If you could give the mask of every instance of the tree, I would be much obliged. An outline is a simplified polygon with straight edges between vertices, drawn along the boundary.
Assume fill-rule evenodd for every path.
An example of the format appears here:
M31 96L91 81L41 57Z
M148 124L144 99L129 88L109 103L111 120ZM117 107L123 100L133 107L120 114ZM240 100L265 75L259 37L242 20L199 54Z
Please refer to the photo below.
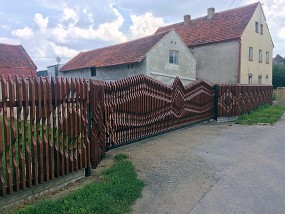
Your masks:
M275 65L273 63L273 76L272 80L273 88L276 89L278 87L285 87L285 66Z

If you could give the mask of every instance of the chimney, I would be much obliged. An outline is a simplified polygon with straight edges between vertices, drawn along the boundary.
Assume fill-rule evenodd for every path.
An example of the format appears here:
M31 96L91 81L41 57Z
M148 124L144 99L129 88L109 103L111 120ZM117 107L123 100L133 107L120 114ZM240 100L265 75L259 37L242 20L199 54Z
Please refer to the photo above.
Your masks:
M215 13L215 9L213 8L208 8L208 9L207 13L208 11L207 15L207 19L211 19L214 15Z
M184 25L188 25L190 23L191 17L190 15L184 15Z

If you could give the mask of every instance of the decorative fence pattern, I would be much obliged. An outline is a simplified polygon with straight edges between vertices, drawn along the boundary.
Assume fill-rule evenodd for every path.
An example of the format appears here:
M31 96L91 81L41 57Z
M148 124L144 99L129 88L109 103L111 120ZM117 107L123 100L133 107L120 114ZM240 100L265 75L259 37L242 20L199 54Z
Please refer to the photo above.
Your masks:
M88 84L85 80L73 79L45 79L10 77L1 76L1 80L2 101L0 102L2 109L0 121L0 195L4 196L8 193L18 192L21 189L25 190L27 188L73 172L90 166L90 145L88 137L88 119L87 108L89 104L88 95Z
M112 147L130 141L148 136L184 125L204 120L210 120L213 116L213 87L209 83L202 81L196 81L185 86L177 76L172 86L166 85L151 78L144 75L137 76L128 78L114 82L104 82L92 81L90 87L92 91L95 87L100 88L100 96L92 96L100 97L96 107L90 112L95 115L100 115L103 111L104 125L101 119L95 122L94 127L102 127L100 133L106 133L106 136L96 137L103 140L99 142L106 142L106 147ZM92 99L91 106L95 106L95 99Z
M272 86L260 85L246 85L234 84L236 85L230 84L222 84L214 86L217 91L218 116L221 117L233 116L237 116L251 111L255 109L264 104L272 104Z
M91 80L88 85L87 80L61 78L45 79L10 77L0 76L2 99L0 106L2 110L0 114L0 197L52 180L56 177L63 176L83 168L89 172L91 165L94 169L104 156L107 149L183 126L221 116L236 116L253 110L263 104L272 104L272 86L234 85L212 85L204 81L196 81L184 86L178 76L171 87L144 75L140 75L113 82L106 82Z

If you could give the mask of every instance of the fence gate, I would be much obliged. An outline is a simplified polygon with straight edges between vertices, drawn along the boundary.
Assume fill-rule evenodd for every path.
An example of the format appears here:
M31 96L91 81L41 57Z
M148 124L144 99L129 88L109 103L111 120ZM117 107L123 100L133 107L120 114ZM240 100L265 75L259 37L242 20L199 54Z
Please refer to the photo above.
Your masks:
M106 148L112 148L118 145L150 136L186 125L205 120L210 120L213 116L213 86L205 81L196 81L185 86L177 76L171 87L144 75L136 76L109 83L107 82L91 81L90 86L90 112L92 120L91 135L91 159L92 167L96 167L105 152Z

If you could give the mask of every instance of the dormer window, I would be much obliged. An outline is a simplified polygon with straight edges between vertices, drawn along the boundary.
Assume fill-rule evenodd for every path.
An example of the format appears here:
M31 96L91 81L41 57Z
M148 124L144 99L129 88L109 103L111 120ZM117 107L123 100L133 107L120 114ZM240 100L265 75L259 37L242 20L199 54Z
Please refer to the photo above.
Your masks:
M255 22L255 32L258 33L259 33L259 23L257 22Z

